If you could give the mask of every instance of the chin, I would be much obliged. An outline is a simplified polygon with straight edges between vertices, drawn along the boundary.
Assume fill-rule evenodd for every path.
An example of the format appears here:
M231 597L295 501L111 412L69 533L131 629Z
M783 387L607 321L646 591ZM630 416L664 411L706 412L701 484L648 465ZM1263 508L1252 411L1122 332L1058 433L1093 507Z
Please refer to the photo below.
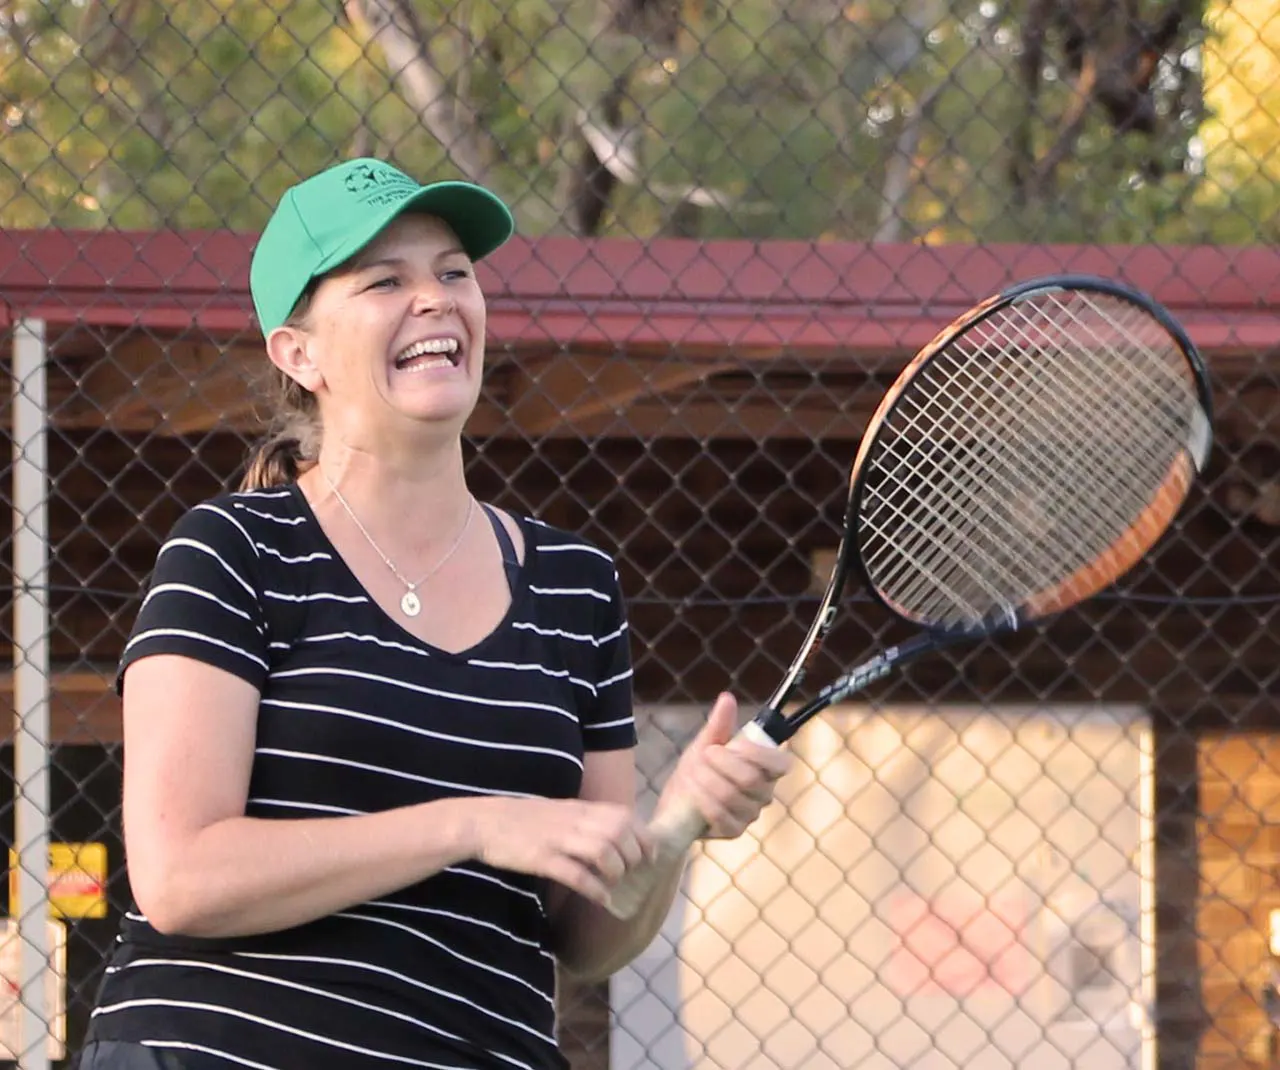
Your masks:
M470 418L475 408L476 403L474 399L469 399L465 402L447 403L442 399L435 403L429 403L425 401L421 404L403 404L395 407L401 414L416 423L435 426L461 428Z

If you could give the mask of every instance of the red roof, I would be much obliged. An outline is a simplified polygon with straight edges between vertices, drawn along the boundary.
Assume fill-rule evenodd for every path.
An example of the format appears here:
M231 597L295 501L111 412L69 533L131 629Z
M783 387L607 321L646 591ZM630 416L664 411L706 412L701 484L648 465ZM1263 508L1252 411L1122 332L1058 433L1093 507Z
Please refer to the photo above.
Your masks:
M481 278L489 297L489 335L493 347L676 346L687 350L753 347L818 352L918 348L960 311L1012 282L1058 272L1096 274L1127 282L1149 293L1181 319L1197 344L1209 353L1280 348L1280 251L1262 247L1032 245L948 246L775 241L593 240L553 237L513 240L481 265ZM57 325L144 326L161 332L199 327L218 336L256 331L246 279L255 235L227 231L133 232L18 230L0 233L0 312L7 320L28 315Z

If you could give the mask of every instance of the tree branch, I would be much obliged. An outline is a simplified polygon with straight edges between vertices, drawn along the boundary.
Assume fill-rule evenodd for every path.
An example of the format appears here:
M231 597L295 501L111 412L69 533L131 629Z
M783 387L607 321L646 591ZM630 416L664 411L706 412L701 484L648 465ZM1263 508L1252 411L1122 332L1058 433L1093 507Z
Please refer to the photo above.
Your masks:
M156 71L142 58L145 52L134 39L133 28L141 6L141 0L124 0L114 11L99 0L90 0L80 21L79 36L82 55L86 62L100 76L94 81L102 103L123 122L141 129L166 152L171 151L174 134L173 124L162 106L163 89ZM130 101L115 88L114 79L118 79L136 100Z
M841 72L840 87L857 102L883 78L896 80L913 67L926 50L928 34L940 24L948 13L948 0L909 0L898 5L894 15L866 41L858 56Z
M1092 53L1087 53L1083 58L1081 70L1075 82L1072 100L1063 117L1063 121L1054 143L1045 155L1035 166L1034 179L1034 192L1038 196L1047 191L1051 186L1058 167L1063 163L1072 152L1082 131L1089 107L1094 97L1097 81L1097 70L1096 61Z
M901 207L909 191L911 178L916 169L916 153L922 124L930 115L934 104L945 83L939 83L917 102L912 113L905 121L900 131L891 156L886 166L882 194L882 202L877 230L872 238L873 242L895 242L901 240L903 221Z
M423 125L445 150L451 160L465 178L474 182L482 181L486 169L475 135L475 125L463 104L447 88L446 81L434 64L421 27L411 7L401 0L344 0L344 8L351 23L363 30L369 41L379 47L388 67L392 82L401 84L409 101L415 108Z

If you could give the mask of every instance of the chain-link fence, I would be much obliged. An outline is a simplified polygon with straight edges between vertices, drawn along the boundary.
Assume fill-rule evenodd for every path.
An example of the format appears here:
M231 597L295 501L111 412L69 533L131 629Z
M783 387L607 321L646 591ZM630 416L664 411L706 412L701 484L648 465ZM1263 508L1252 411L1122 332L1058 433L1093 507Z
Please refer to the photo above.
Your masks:
M12 846L0 1045L29 1068L67 1059L81 1038L128 893L120 830L121 746L113 673L161 539L185 508L233 485L262 415L251 386L265 365L245 286L253 235L286 185L342 156L380 155L423 178L462 176L490 185L514 206L520 236L484 266L490 333L486 388L468 434L468 474L479 497L585 534L616 555L630 606L642 772L656 789L720 688L761 701L806 628L837 536L844 482L868 412L913 350L968 303L1014 280L1065 268L1115 276L1151 291L1186 322L1212 369L1217 417L1214 457L1173 535L1117 590L1038 631L924 663L800 734L797 770L748 837L698 851L662 938L607 986L563 985L561 1035L575 1069L1210 1067L1280 1065L1280 254L1280 17L1267 0L901 0L347 0L342 4L244 0L17 0L0 6L0 284L14 388L5 403L11 663L13 796L0 821ZM825 671L893 641L899 631L869 600L845 616L827 647Z

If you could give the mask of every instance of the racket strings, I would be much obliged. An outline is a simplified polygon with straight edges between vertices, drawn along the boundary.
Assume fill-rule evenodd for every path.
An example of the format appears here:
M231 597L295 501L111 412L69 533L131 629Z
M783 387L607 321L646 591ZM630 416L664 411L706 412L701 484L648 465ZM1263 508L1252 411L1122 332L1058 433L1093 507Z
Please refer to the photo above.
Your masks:
M927 486L934 492L923 509L907 495L900 505L895 503L896 495L882 495L883 503L891 511L896 545L882 544L881 554L871 553L873 567L882 553L896 554L896 569L883 577L884 587L898 589L903 602L916 606L926 592L938 603L962 604L964 617L976 620L1004 601L1005 592L1023 590L1027 581L1023 562L999 551L1024 535L973 483L972 469L977 468L970 456L970 470L961 469L958 476L952 468L938 464L934 454L948 455L937 446L919 462L906 461L898 475L905 488ZM963 584L942 582L943 570L950 564L963 575ZM1003 528L1004 541L973 536L985 527ZM957 586L978 589L965 598L957 592ZM1003 479L1010 493L1014 489L1007 477Z
M1073 353L1070 360L1040 361L1021 371L1031 390L1018 400L1022 404L1012 405L992 388L997 378L1007 385L1009 380L1003 368L994 373L970 378L973 387L966 391L966 405L972 408L976 390L982 392L989 403L1003 408L1003 416L1014 428L1030 424L1028 417L1040 417L1039 425L1031 429L1037 437L1062 440L1064 429L1075 454L1083 453L1092 458L1107 455L1091 447L1108 441L1091 433L1095 424L1081 420L1064 421L1056 411L1062 397L1075 397L1079 409L1081 399L1087 399L1091 407L1090 416L1106 410L1114 427L1119 421L1130 422L1168 410L1164 405L1159 409L1125 388L1139 379L1119 374L1138 362L1126 360L1099 365L1093 360L1088 364ZM1027 348L1020 343L1029 332L1024 330L1013 336L998 323L995 328L1004 343L1000 356L1016 360L1027 357ZM1181 439L1184 425L1162 428L1149 424L1129 436L1129 445L1147 444L1156 439L1167 439L1166 429ZM1044 407L1032 403L1046 400L1054 419L1044 420ZM1056 373L1051 379L1036 373L1046 368ZM1071 375L1077 369L1088 371L1088 376ZM1156 453L1148 449L1143 452L1154 458ZM1168 463L1162 452L1160 464ZM1056 453L1050 453L1047 457L1051 462ZM1181 392L1186 397L1186 383ZM1043 389L1046 382L1052 389Z
M951 510L949 533L953 540L968 539L973 531L985 524L995 524L1004 528L1006 536L1021 540L1026 533L1005 518L1002 510L993 510L975 485L971 474L980 468L970 450L969 467L960 471L970 474L968 480L962 480L944 468L941 473L942 479L932 483L932 489L942 495L947 490L956 491L964 510ZM991 583L982 584L986 592L1017 590L1026 578L1013 574L1017 561L999 562L988 553L983 553L978 543L970 539L965 545L977 549L978 563L991 572L992 566L997 566L999 587ZM973 401L986 400L1005 410L1002 414L1011 424L1019 422L1019 412L1007 410L1002 398L993 394L986 383L970 376L968 384L961 390L961 400L965 403L957 410L963 413L975 411ZM945 544L941 544L917 524L908 524L918 541L925 541L925 546L963 563ZM915 577L914 588L923 588L936 579L937 574L922 557L925 548L917 544L915 559L917 565L926 564L925 571ZM992 470L1009 494L1021 490L1016 481L1008 479L1007 466L991 465ZM1019 349L1005 345L998 357L1019 357ZM1056 548L1060 557L1069 550L1071 543L1062 540ZM981 580L981 573L969 568L972 579ZM964 444L976 441L970 436L959 438ZM915 466L914 476L923 477L925 473ZM937 376L929 375L927 379L937 387ZM1061 470L1048 475L1061 481ZM905 559L900 564L900 570L909 567ZM915 422L920 423L920 413L916 413ZM927 541L919 539L922 534L928 536ZM910 589L908 595L914 594L916 590ZM1024 413L1033 409L1026 407Z
M1077 471L1083 465L1090 465L1101 459L1110 459L1114 468L1114 458L1101 458L1097 456L1097 452L1088 448L1089 439L1087 435L1082 440L1076 435L1074 441L1062 439L1062 435L1056 435L1057 442L1053 444L1056 448L1046 454L1042 454L1042 459L1046 458L1060 457L1069 452L1075 454L1075 467ZM1002 336L1002 356L1017 361L1020 353L1021 346L1010 346L1009 331L998 331ZM984 384L979 380L969 384L969 388L963 392L972 402L975 387L981 392L988 393L988 390L983 390ZM1019 421L1019 411L1006 411L1003 416L1013 424L1028 422L1024 420ZM982 499L975 500L972 494L965 495L961 493L961 497L966 498L961 504L982 506ZM1023 412L1036 412L1033 402L1035 398L1024 398ZM948 481L951 490L966 490L965 486L953 479ZM1063 384L1058 381L1052 384L1056 389L1068 385L1079 393L1080 383L1068 384ZM1047 475L1048 479L1056 479L1062 481L1061 464L1059 470ZM990 523L993 517L998 517L998 513L993 513L988 510L985 516L979 518ZM977 526L978 521L974 521L972 517L979 515L970 511L970 521L968 527ZM1010 486L1010 480L1005 476L1006 490L1017 490L1016 486ZM1075 540L1083 532L1073 532L1073 545ZM1040 389L1033 392L1043 395L1047 390ZM1065 547L1065 543L1059 545L1059 556ZM1086 426L1083 421L1079 421L1073 426ZM1007 574L1000 578L1007 584ZM1037 434L1042 434L1042 429L1037 428ZM1006 530L1010 530L1010 525L1005 524ZM1007 465L1002 466L1007 473ZM1059 365L1060 369L1063 365L1060 361ZM1100 397L1105 397L1105 394L1100 394ZM968 406L970 411L974 406ZM1001 378L1008 378L1003 374ZM1098 531L1096 526L1093 531ZM1033 379L1033 389L1035 384ZM1121 521L1125 517L1121 516ZM1083 457L1079 455L1083 453Z
M1197 400L1185 359L1163 327L1137 307L1118 300L1074 295L1065 301L1052 294L1006 308L955 341L923 368L903 393L884 430L885 448L869 467L863 517L863 561L880 592L912 614L937 623L975 623L998 610L1007 610L1086 565L1122 537L1167 481L1176 456L1186 446Z
M1176 349L1163 354L1143 343L1141 327L1154 334L1156 324L1136 309L1124 306L1124 314L1108 319L1109 335L1098 334L1096 322L1086 323L1071 306L1054 297L1052 310L1068 320L1069 331L1055 315L1055 326L1063 329L1060 338L1079 342L1074 360L1054 362L1070 380L1061 396L1088 398L1090 419L1068 419L1059 422L1066 432L1057 442L1065 451L1071 448L1081 464L1105 463L1104 471L1115 474L1116 486L1146 494L1155 479L1157 487L1167 474L1172 456L1189 437L1189 422L1170 401L1189 411L1186 401L1195 388L1188 375L1177 379L1161 375L1172 370L1168 357L1185 365ZM1133 515L1129 503L1114 499L1099 499L1103 505L1110 501L1114 520L1126 523ZM1108 436L1095 433L1099 420L1114 433ZM1113 359L1097 361L1096 353L1114 352ZM1093 349L1086 348L1081 360L1078 349L1092 343ZM1052 404L1061 404L1060 398L1051 394ZM1011 312L1020 315L1023 311L1015 305ZM1081 298L1096 313L1100 310Z
M1143 433L1129 436L1132 443L1147 447L1148 454L1155 455L1154 443L1167 441L1166 433L1184 439L1189 431L1189 412L1180 412L1170 405L1171 401L1186 403L1193 388L1183 362L1180 369L1161 356L1181 360L1177 352L1162 354L1143 342L1141 327L1154 334L1159 331L1168 342L1168 335L1137 308L1125 308L1123 314L1107 318L1108 334L1099 334L1097 322L1087 322L1067 303L1054 297L1055 311L1068 321L1065 325L1055 317L1054 325L1061 331L1061 338L1073 338L1071 327L1076 335L1087 335L1099 351L1114 353L1114 358L1104 362L1090 361L1086 369L1097 377L1098 385L1112 388L1098 393L1099 400L1109 404L1113 415L1126 420L1144 419L1149 422ZM1018 307L1014 306L1010 313L1031 321ZM1090 385L1077 377L1076 384L1082 391ZM1075 367L1086 368L1085 361L1075 361ZM1101 313L1094 303L1087 302L1093 311Z
M986 515L982 516L982 511L973 509L975 497L971 487L954 479L943 481L950 484L946 489L959 501L963 512L968 518L968 523L964 526L970 530L983 520L989 523L994 519L1001 520L1000 513L986 510ZM1059 559L1067 555L1063 551L1068 551L1086 534L1097 533L1099 527L1095 524L1090 526L1090 533L1072 532L1069 544L1060 542L1056 547L1050 544L1041 549L1047 549ZM1005 591L1018 589L1016 585L1010 586L1009 568L1005 567L998 576L992 576L991 580L998 580ZM1083 465L1093 464L1097 459L1093 451L1088 449L1086 439L1083 460L1076 463L1075 468L1081 471ZM980 556L976 564L990 573L991 555ZM1006 521L1003 525L1007 535L1011 534L1020 535ZM921 576L916 576L916 587L924 586ZM1063 452L1066 443L1058 442L1058 451ZM1114 525L1105 525L1113 529L1105 533L1110 537L1114 531ZM936 578L936 573L928 569L930 575ZM1123 514L1117 514L1122 522L1124 518ZM1061 471L1055 474L1061 480ZM1002 482L1009 483L1007 475ZM1052 509L1053 501L1046 503ZM980 497L976 504L982 505ZM1116 466L1113 459L1112 467Z
M1029 430L1042 446L1037 458L1046 467L1043 476L1049 484L1063 485L1065 472L1087 465L1099 465L1102 471L1116 472L1118 485L1133 485L1145 490L1153 473L1158 479L1167 473L1169 454L1151 449L1152 441L1166 441L1169 433L1182 437L1183 428L1146 424L1119 443L1093 432L1098 422L1115 427L1168 411L1126 389L1131 383L1148 381L1123 372L1139 363L1120 352L1117 360L1097 366L1096 360L1087 365L1074 353L1071 360L1040 361L1028 369L1032 396L1024 396L1019 407L1011 407L992 388L991 377L975 377L973 385L991 404L1002 407L1012 429L1025 430L1035 417L1039 421ZM1107 516L1097 512L1079 515L1076 520L1095 522L1087 531L1072 533L1072 543L1076 536L1092 536L1112 530L1115 523L1125 523L1132 515L1130 504L1113 498ZM1060 419L1055 410L1065 396L1088 401L1088 419ZM1026 349L1019 345L1026 332L1012 335L1001 327L1019 325L1015 323L994 325L1006 344L1005 353L1015 360L1026 357ZM1146 457L1156 470L1139 470L1134 480L1134 467ZM1021 316L1030 327L1039 327L1016 306L1010 314ZM1047 420L1039 406L1047 404L1054 417ZM1049 377L1035 374L1046 367L1057 373ZM1072 310L1060 305L1062 311L1074 317ZM1021 443L1023 460L1029 456ZM1094 338L1100 346L1108 340ZM1064 331L1062 338L1075 337ZM1076 318L1077 328L1085 326Z
M1124 375L1125 370L1139 365L1130 354L1118 353L1116 360L1100 364L1095 360L1082 360L1074 353L1069 360L1029 362L1026 358L1041 355L1031 353L1024 342L1038 333L1029 329L1040 326L1016 306L1010 313L1025 319L1027 326L1013 335L1005 327L1018 325L1007 321L993 324L992 330L1005 342L1001 355L1023 360L1034 397L1023 397L1022 401L1046 401L1052 410L1060 405L1062 396L1077 398L1075 409L1081 409L1084 398L1115 421L1131 421L1161 415L1150 399L1136 396L1127 386L1149 382L1150 376ZM1032 404L1025 404L1020 409L1009 404L1003 393L992 389L996 381L1005 381L1006 377L998 371L994 374L970 377L976 389L981 390L990 404L1003 407L1003 416L1015 426L1031 423L1029 417L1040 417L1040 424L1031 430L1038 436L1049 437L1066 430L1076 449L1093 456L1107 456L1090 447L1107 441L1088 432L1093 424L1082 421L1062 421L1055 412L1053 420L1046 420L1042 411ZM1143 451L1154 459L1156 452L1151 446L1152 441L1164 438L1163 429L1148 425L1138 434L1129 436L1131 444L1148 447ZM1098 346L1111 344L1109 340L1095 337ZM969 355L980 356L980 347L974 347ZM1180 436L1183 429L1179 426L1170 430ZM1077 320L1077 326L1087 329L1083 322ZM1071 338L1064 329L1061 338ZM1072 375L1077 369L1087 374ZM1185 382L1180 391L1186 397ZM1048 370L1052 375L1036 374ZM1066 395L1059 393L1065 387Z
M874 490L876 500L866 512L867 526L892 528L895 539L864 548L864 560L875 570L887 555L897 560L884 567L882 582L886 590L897 590L906 604L918 604L920 592L930 591L941 600L965 604L968 616L978 617L1004 591L1019 589L1024 579L1016 573L1016 564L998 553L1001 544L991 539L974 540L973 533L985 525L1001 526L1010 539L1019 534L1000 512L990 509L983 495L967 485L973 476L962 469L960 475L938 461L947 457L944 447L934 445L922 456L901 458L893 476ZM976 602L963 598L956 587L943 579L948 564L965 573L966 586L976 585L984 597ZM966 503L970 508L943 508L943 503ZM921 486L933 492L921 501Z

